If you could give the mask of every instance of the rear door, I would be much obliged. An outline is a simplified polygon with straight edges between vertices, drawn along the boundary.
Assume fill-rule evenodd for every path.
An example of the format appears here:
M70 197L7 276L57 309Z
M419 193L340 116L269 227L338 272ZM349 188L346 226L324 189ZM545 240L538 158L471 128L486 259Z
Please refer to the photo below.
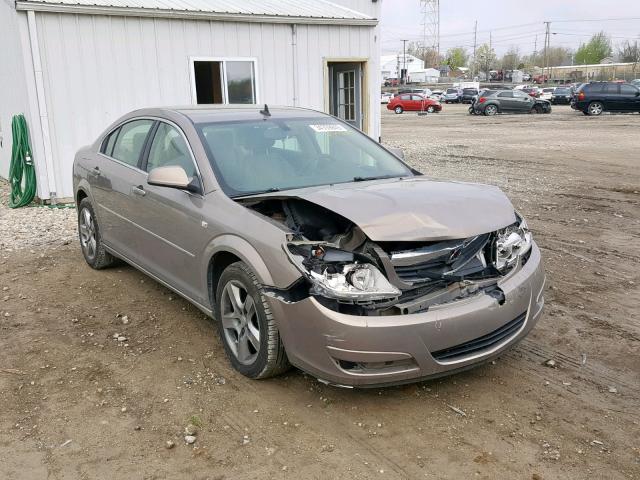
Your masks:
M135 256L138 247L134 217L135 205L133 186L143 181L147 175L140 169L143 150L155 121L148 119L133 119L123 124L108 135L102 145L101 152L96 158L96 164L90 172L89 177L102 236L105 243L127 257Z
M137 192L135 214L134 219L138 227L138 242L144 246L136 260L145 269L200 303L206 303L200 286L201 259L200 254L209 239L207 225L202 223L203 195L168 187L150 185L146 182L146 172L144 178L134 188ZM147 150L146 158L143 162L143 169L148 172L157 167L168 166L181 166L190 178L195 177L202 186L201 178L191 149L184 134L177 125L160 120Z
M500 110L504 112L510 112L514 110L514 106L513 91L502 91L504 92L499 92L496 96L499 102L500 106Z

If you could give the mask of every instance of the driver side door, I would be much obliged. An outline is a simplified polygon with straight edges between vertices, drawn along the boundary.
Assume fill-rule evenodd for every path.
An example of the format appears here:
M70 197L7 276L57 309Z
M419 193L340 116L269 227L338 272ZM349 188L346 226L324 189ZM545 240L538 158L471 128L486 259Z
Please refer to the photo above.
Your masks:
M519 90L513 90L513 110L520 112L529 112L534 104L534 99L527 93L523 91Z

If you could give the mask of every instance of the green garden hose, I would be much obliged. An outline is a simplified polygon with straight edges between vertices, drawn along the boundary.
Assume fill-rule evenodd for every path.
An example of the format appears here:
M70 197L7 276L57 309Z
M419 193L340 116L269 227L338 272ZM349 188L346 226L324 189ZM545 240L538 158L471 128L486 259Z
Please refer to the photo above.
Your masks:
M9 178L11 189L9 204L10 208L16 208L28 205L34 199L36 192L36 178L35 171L32 159L28 128L24 115L20 114L14 116L12 120L12 132L13 140L11 161L9 171Z

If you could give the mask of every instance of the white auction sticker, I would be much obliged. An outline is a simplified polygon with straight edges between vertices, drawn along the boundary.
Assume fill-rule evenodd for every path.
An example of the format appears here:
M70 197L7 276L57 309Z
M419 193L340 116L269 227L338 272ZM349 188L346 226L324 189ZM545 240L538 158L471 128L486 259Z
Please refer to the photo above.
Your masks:
M314 131L322 133L329 132L346 132L347 130L343 125L339 124L320 124L318 125L309 125Z

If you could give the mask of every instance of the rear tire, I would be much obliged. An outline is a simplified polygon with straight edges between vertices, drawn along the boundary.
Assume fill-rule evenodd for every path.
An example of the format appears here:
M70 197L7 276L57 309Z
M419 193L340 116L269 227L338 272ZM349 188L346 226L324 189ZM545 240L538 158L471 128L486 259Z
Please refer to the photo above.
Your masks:
M106 268L114 264L116 259L111 254L106 251L102 241L100 228L97 221L94 210L89 198L83 198L78 206L78 230L81 249L84 257L88 265L92 268L97 270Z
M590 103L587 108L587 111L590 116L597 116L603 113L604 109L604 107L602 103L597 101Z
M263 379L278 375L289 369L290 365L274 319L262 291L262 287L254 273L244 262L237 262L228 266L220 276L216 292L216 317L221 338L226 353L233 367L243 375L253 379Z
M402 114L403 112L403 107L399 106L397 106L394 108L394 112L397 114Z
M484 115L487 116L493 116L497 114L498 113L498 109L497 106L493 105L487 105L484 110Z

